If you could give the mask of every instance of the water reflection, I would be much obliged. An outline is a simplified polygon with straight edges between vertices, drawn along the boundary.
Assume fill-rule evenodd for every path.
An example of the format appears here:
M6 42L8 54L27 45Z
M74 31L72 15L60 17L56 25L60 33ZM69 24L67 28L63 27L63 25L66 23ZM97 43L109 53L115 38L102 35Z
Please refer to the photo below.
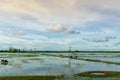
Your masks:
M8 60L8 62L6 61L1 62L0 71L0 76L20 76L24 75L22 76L33 75L63 75L67 76L76 74L82 72L89 71L93 70L91 71L120 71L120 67L119 65L115 65L109 64L110 65L103 63L93 62L81 60L78 60L66 58L57 57L53 56L41 55L41 53L34 54L26 53L22 54L24 53L17 54L13 53L9 54L10 53L6 54L8 53L4 54L2 54L2 57L7 57L5 58L0 58L2 60ZM85 53L87 54L82 54L85 55L90 56L94 54L89 54ZM60 55L59 53L56 53L56 55ZM99 54L96 54L97 56L100 55L101 58L101 55ZM80 53L77 57L79 58ZM64 53L65 54L61 54L64 55L68 55ZM95 54L94 55L95 57ZM12 57L9 57L10 56Z

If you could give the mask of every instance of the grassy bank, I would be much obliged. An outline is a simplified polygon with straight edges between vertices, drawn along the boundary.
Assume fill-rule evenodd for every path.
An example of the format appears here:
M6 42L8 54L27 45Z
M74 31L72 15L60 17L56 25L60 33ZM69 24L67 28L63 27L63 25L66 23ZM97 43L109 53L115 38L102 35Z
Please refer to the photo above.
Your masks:
M120 72L110 71L87 71L89 72L84 72L77 74L77 75L81 77L81 76L84 77L102 77L100 78L105 77L120 77ZM97 75L98 73L102 73L98 75ZM97 74L93 74L96 73L97 73Z
M0 80L57 80L57 79L61 80L61 76L10 76L8 77L0 77Z

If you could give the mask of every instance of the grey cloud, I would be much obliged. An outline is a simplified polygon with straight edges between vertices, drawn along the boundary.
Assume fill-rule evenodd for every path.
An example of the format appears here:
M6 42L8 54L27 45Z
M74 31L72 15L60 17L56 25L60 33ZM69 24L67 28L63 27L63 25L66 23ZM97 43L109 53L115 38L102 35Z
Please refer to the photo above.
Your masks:
M67 30L63 33L70 34L74 34L76 32L73 30Z
M23 36L27 35L27 33L22 31L18 31L20 32L15 32L12 34L19 36Z
M94 38L95 39L83 38L83 40L85 40L89 42L97 42L95 43L102 42L108 42L110 40L105 38L96 39Z
M91 42L97 42L95 43L100 42L108 42L112 39L116 39L116 37L112 37L108 36L109 37L97 38L92 38L94 39L88 38L83 38L83 40Z
M116 39L116 37L112 37L109 36L104 38L108 39Z

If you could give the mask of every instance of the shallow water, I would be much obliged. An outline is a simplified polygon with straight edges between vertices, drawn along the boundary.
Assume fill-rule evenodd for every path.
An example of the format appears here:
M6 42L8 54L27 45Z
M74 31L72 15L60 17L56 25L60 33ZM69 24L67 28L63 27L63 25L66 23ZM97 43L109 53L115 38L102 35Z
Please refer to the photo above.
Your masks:
M86 61L82 60L78 60L66 58L62 58L53 56L41 55L44 53L0 53L0 59L6 59L10 62L6 65L0 65L0 76L19 76L36 75L65 75L67 76L76 74L81 72L92 71L120 71L120 66L118 65L102 63ZM107 56L107 52L104 56L101 55L103 54L98 54L98 53L93 56L92 56L93 54L90 54L84 53L82 56L88 55L86 56L91 56L93 57L81 57L83 58L98 59L100 58L102 60L108 60L110 61L108 57L105 57L104 58L105 55ZM55 55L59 55L62 53L51 53ZM68 53L64 53L61 55L69 55ZM81 53L76 53L79 55L81 55ZM114 54L114 55L115 56L119 55L118 54ZM100 57L98 58L94 57L96 56ZM114 58L113 60L118 58L113 57ZM52 54L50 53L45 53L48 54ZM112 57L113 55L113 54L111 54ZM110 54L108 55L110 56Z

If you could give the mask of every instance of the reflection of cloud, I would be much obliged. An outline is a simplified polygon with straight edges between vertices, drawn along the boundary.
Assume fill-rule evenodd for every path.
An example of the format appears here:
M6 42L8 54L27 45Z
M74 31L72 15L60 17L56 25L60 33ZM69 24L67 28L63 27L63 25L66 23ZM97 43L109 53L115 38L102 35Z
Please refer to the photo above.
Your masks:
M66 28L60 24L57 24L56 26L51 29L49 29L50 32L54 32L57 33L61 32L65 34L79 34L79 32L77 32L74 30L67 28Z

